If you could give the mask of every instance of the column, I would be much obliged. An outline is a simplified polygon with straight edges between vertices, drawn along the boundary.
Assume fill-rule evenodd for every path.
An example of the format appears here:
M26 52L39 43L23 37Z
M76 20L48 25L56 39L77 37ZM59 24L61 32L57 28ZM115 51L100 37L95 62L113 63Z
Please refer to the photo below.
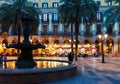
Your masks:
M41 35L42 29L42 24L41 19L42 21L42 17L43 16L39 15L39 21L40 19L38 30L38 35Z
M59 34L63 34L63 26L61 22L59 24Z
M59 40L60 44L59 45L60 49L59 47L59 53L61 56L63 52L62 48L62 44L63 46L62 42L64 38L62 37L60 37Z
M75 32L75 24L73 24L73 35Z
M102 34L105 34L107 31L107 27L105 26L104 25L101 31L102 31ZM106 17L103 18L103 24L106 20Z
M95 52L95 44L96 36L93 36L92 39L91 51L92 56Z
M68 30L71 35L71 22L68 27Z
M51 53L48 54L52 54L54 52L53 49L52 40L55 39L51 37L47 37L49 41L49 45L48 43L47 48L49 48L49 52Z
M8 34L11 35L12 33L12 29L13 25L11 25L9 29Z
M92 27L91 31L92 35L95 35L96 33L96 24L94 23L92 23Z
M103 37L102 36L103 40L103 47L104 57L106 53L105 51L107 50L107 43L108 39Z
M114 39L114 43L113 52L114 56L117 56L118 52L118 36L115 36Z
M85 37L83 36L81 36L80 40L81 38L81 54L84 54L85 53L84 44Z
M83 17L82 19L82 23L80 25L80 34L83 35L84 35L85 31L85 26L83 21Z
M105 34L107 31L107 27L105 26L103 26L102 30L102 34Z
M115 22L113 29L113 33L116 35L120 34L119 33L119 23L117 22Z
M49 13L49 29L48 33L51 34L53 34L53 30L52 19L52 13Z

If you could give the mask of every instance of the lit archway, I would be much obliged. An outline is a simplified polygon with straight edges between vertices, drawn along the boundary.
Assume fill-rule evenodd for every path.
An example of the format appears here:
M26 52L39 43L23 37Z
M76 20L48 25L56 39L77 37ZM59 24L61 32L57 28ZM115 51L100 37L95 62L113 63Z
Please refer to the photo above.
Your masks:
M92 49L91 51L92 47L92 41L89 39L85 39L84 42L84 49L83 53L90 54L92 54Z
M52 42L57 45L60 43L59 39L56 39Z
M36 38L32 38L32 44L38 44L38 40Z
M8 42L5 38L2 42L2 47L4 47L8 45Z
M99 51L101 54L102 50L101 48L102 44L101 46L101 41L98 37L95 41L95 49Z
M18 42L17 38L13 38L12 43L13 44L17 44Z
M112 54L113 54L114 50L114 40L112 38L108 38L110 39L107 39L107 53Z
M2 42L3 54L8 54L7 51L6 47L8 44L8 42L5 38Z
M118 51L120 54L120 38L118 41Z

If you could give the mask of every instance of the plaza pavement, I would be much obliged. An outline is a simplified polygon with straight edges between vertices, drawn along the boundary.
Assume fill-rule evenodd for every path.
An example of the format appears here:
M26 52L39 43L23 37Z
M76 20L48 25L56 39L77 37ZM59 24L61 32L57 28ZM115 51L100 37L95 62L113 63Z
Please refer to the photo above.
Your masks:
M78 74L77 74L74 76L60 80L54 81L43 83L38 83L41 84L120 84L120 58L105 58L105 62L107 63L101 63L101 58L78 58L77 65L78 63Z
M101 63L101 58L87 57L85 58L78 58L77 64L78 66L78 73L75 75L71 77L66 78L61 80L54 81L43 83L37 83L40 84L120 84L120 58L105 58L105 63ZM50 59L54 59L67 60L67 57L51 57L53 58L49 57L35 57L35 59L43 59L45 58ZM15 57L10 57L7 59L15 59Z

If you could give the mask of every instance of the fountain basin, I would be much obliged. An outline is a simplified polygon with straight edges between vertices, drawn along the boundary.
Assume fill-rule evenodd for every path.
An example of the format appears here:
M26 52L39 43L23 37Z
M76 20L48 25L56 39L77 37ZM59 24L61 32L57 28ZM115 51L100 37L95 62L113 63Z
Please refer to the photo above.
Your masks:
M20 84L27 84L25 83L29 84L36 83L45 82L57 80L65 78L73 75L77 73L77 66L75 62L74 63L70 63L67 61L55 60L51 60L43 59L41 60L35 60L38 61L52 61L57 62L68 63L68 65L64 66L60 66L52 68L38 68L22 69L0 69L0 84L17 84L15 83Z

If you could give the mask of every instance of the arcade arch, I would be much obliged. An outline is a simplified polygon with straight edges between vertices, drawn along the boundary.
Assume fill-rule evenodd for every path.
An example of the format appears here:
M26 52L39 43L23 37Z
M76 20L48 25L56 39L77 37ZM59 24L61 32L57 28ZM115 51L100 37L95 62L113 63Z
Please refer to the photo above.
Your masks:
M120 54L120 38L118 41L118 51Z
M108 38L106 43L107 47L106 52L109 54L113 54L114 52L114 42L113 38Z
M83 54L87 54L91 55L92 53L92 41L91 40L86 38L83 43L84 45L85 46L81 46L81 51L79 51Z
M102 51L101 46L101 41L98 37L95 41L95 50L98 50L101 54L101 49Z

